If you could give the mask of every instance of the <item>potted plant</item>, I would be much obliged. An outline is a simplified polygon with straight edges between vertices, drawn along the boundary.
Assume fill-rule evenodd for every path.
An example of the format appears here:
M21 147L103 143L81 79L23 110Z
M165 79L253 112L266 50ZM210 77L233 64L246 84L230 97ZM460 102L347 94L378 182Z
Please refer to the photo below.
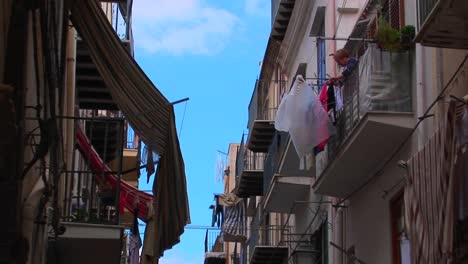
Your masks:
M392 27L391 26L391 25L382 18L379 18L378 26L376 34L376 38L378 47L385 50L399 50L400 48L400 32Z
M415 27L412 25L406 25L402 27L400 33L400 44L402 48L408 49L412 47L413 45L413 40L415 36Z

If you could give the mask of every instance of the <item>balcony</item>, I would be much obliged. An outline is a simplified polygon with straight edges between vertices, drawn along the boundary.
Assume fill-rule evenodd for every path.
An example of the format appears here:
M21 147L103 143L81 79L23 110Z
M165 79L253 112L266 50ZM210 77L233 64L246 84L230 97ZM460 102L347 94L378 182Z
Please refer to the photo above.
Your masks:
M55 252L50 255L55 257L56 263L62 263L79 264L83 263L94 264L109 264L120 263L122 242L124 226L66 222L61 223L65 231L57 240L52 244L52 248ZM93 252L93 254L85 254Z
M252 225L250 236L248 241L249 249L249 254L250 264L281 264L286 263L289 255L289 248L286 243L291 240L289 237L289 227L269 225L261 225L258 217L256 217Z
M468 49L468 5L465 0L418 0L418 32L416 38L416 42L418 42L425 46L460 49Z
M81 109L93 109L114 110L118 110L117 106L114 102L108 89L96 66L91 57L89 50L84 41L79 38L77 41L76 60L76 86L78 102ZM130 9L123 4L120 0L119 3L108 3L112 10L103 10L109 15L109 19L116 33L121 39L122 43L129 52L132 53L133 45L133 40L130 27L126 21L132 15L126 11ZM110 2L114 2L117 0L109 1Z
M136 188L138 188L138 178L139 180L138 170L134 169L139 167L138 156L138 149L129 149L125 148L123 151L122 168L123 173L122 176L122 180L126 182ZM133 222L134 217L133 213L132 213L125 208L124 212L121 216L121 225L125 226L126 228L130 228ZM118 171L118 165L116 161L111 162L110 166L113 171Z
M259 196L263 195L263 177L265 154L263 153L255 153L243 148L240 148L237 155L236 162L236 170L237 182L236 193L239 197L243 198L247 198L251 196Z
M277 132L271 145L265 162L264 183L265 207L269 212L284 213L291 213L291 209L296 201L305 201L312 184L312 177L315 172L307 168L306 160L302 161L305 168L301 169L300 160L291 141L288 133L281 132Z
M274 80L270 82L266 82L259 80L257 80L251 99L249 106L249 118L248 123L249 135L247 144L247 148L254 152L261 152L266 153L271 143L276 130L275 131L274 122L278 106L280 101L280 94L285 92L286 85L286 81L278 81Z
M336 124L337 134L332 136L328 144L326 153L321 154L324 159L317 158L317 172L318 178L313 187L316 193L338 197L344 197L354 191L371 176L409 134L414 124L411 93L412 82L412 58L410 52L397 52L381 51L371 44L360 60L359 68L346 81L343 88L344 105L342 110L338 111Z
M275 12L272 17L274 18L273 22L271 36L277 40L283 40L290 20L295 3L295 0L280 0L273 8Z
M225 264L226 262L226 254L224 251L224 244L222 239L220 230L207 230L206 236L205 239L205 257L204 264Z

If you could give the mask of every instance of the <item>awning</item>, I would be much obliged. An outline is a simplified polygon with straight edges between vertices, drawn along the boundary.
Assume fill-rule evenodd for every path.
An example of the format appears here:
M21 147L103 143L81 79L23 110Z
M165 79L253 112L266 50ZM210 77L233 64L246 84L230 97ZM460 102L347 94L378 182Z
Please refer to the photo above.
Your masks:
M142 140L161 156L153 190L158 199L154 203L154 208L157 213L154 251L156 256L162 256L164 250L169 249L179 241L179 236L184 232L184 226L190 222L184 165L175 127L175 119L172 105L168 101L151 82L122 44L96 0L68 0L72 21L80 36L87 45L92 59L110 92L113 99Z
M224 205L224 220L222 224L222 230L223 240L226 242L245 242L247 234L246 217L246 210L245 199L238 198L236 195L231 193L232 194L227 194L218 196L218 204Z
M160 154L164 154L168 135L171 115L171 105L159 90L155 87L136 62L123 46L120 39L115 32L97 1L93 0L76 1L70 0L71 16L73 24L88 47L92 59L118 107L123 112L133 128L146 144L150 145L152 149Z

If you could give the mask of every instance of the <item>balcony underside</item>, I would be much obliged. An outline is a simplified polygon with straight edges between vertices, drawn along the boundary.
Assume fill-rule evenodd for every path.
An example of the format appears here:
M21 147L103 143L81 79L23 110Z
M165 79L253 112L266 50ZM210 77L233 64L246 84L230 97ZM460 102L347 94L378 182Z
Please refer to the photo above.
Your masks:
M103 79L98 71L96 66L92 59L87 46L82 40L78 40L77 44L76 63L76 85L78 102L81 109L90 109L113 110L119 110L113 99ZM130 46L128 41L122 41L122 44L127 48Z
M247 146L251 151L256 152L268 152L268 148L272 142L275 132L274 121L270 120L255 120L251 129L249 137Z
M121 252L121 246L122 240L121 238L123 227L119 226L112 226L88 224L76 223L63 223L66 229L65 233L58 238L54 243L54 253L51 252L51 257L55 258L57 263L82 264L80 263L95 264L112 264L120 262Z
M288 258L288 248L286 247L268 246L256 246L252 255L250 263L253 264L281 264L285 263L287 258Z
M287 176L275 175L272 180L266 198L265 206L268 211L278 213L290 213L296 201L305 201L311 187L312 183L312 178L304 176Z
M334 160L328 162L328 165L315 183L313 187L316 193L326 195L343 198L355 190L367 180L368 180L385 161L411 131L414 122L411 114L405 113L377 113L373 112L367 114L362 118L338 151Z
M224 252L207 252L206 254L205 252L205 257L204 264L225 264L226 262L226 253Z
M295 2L294 0L281 0L279 4L279 6L272 29L271 33L273 38L277 40L283 40L290 20L294 6Z
M239 180L239 184L237 190L237 195L242 198L246 198L252 196L259 196L263 195L263 170L244 170L241 175Z
M225 264L226 262L226 258L217 258L211 257L209 258L205 258L204 264Z
M416 37L416 42L420 42L421 45L435 47L461 49L468 49L468 5L465 0L448 0L444 1L440 0L435 5L423 24Z

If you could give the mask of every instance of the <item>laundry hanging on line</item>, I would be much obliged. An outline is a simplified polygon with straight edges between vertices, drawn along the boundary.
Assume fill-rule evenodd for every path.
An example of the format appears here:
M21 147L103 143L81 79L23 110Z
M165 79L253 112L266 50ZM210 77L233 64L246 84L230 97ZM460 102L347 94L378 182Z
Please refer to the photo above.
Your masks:
M324 109L318 98L314 93L312 89L306 86L304 78L299 74L295 79L293 85L289 94L284 97L281 102L275 120L275 128L279 131L289 132L290 136L299 158L303 157L308 153L312 152L315 146L319 145L323 141L329 138L330 134L334 134L335 132L327 113Z

